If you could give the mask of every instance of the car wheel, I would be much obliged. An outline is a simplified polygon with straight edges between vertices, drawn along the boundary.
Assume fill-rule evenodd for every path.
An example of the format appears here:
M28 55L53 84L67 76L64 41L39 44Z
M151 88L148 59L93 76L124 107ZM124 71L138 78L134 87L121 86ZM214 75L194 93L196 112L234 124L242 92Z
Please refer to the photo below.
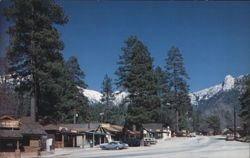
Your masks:
M116 149L117 150L121 149L117 146Z

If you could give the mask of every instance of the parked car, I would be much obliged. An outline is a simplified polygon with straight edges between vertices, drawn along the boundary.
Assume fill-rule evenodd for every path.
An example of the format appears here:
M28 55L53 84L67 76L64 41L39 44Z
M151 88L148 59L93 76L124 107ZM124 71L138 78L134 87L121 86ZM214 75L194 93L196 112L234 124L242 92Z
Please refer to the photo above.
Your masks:
M140 146L140 144L141 140L136 138L129 138L125 139L122 141L130 146Z
M100 148L103 149L109 150L114 149L118 150L121 149L127 149L128 148L128 144L117 141L112 141L114 142L105 143L100 145Z
M226 139L228 141L233 141L234 139L234 135L232 134L227 134Z
M158 141L154 139L156 138L144 138L144 144L147 144L144 146L147 146L151 144L156 144L157 142Z
M177 138L178 137L184 137L188 136L187 133L187 131L186 130L182 130L176 133Z
M195 132L191 132L193 133L190 133L190 137L196 137L196 133Z

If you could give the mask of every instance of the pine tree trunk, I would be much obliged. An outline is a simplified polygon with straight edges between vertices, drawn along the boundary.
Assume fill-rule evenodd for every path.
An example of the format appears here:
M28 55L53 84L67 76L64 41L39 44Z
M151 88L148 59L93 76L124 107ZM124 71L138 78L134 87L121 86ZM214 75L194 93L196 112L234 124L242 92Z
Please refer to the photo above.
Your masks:
M177 109L176 112L176 132L179 132L179 113Z
M31 72L32 81L33 83L31 89L31 102L30 113L31 121L36 122L36 115L37 99L37 90L36 77L35 72ZM34 29L32 25L32 29L30 42L32 51L34 51L35 47L34 36ZM34 58L35 57L31 58L31 65L35 66L35 62ZM34 15L34 11L33 4L31 9L32 15ZM33 52L32 54L34 54Z
M36 116L38 104L39 104L39 95L40 89L37 77L33 74L32 76L34 77L32 78L34 83L33 86L31 94L31 103L30 112L30 116L32 121L35 122L37 121L37 116Z
M36 104L34 92L31 92L31 102L30 113L31 121L34 122L36 121L36 113L35 115L36 109L35 111L36 107Z

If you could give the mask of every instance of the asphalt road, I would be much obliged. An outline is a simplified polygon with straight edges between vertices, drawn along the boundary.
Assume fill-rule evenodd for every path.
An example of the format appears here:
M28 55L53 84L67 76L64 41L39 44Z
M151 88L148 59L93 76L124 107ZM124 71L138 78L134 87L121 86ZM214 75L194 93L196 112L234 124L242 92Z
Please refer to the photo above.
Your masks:
M140 158L199 158L250 158L249 153L250 155L250 144L234 141L225 141L223 137L213 137L199 136L201 137L189 138L173 138L170 140L165 141L161 141L154 145L146 147L130 147L129 149L119 150L102 150L98 148L86 149L72 151L66 152L57 153L57 155L51 157L62 158L133 158L131 157Z

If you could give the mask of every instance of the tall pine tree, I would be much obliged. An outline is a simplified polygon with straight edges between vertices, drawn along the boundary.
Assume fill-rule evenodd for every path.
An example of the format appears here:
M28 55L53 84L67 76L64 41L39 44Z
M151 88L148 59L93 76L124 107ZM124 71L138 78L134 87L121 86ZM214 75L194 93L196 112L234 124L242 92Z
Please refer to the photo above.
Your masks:
M192 109L190 99L188 94L189 90L186 80L189 79L188 75L184 67L184 63L183 58L178 48L174 47L172 47L169 51L166 60L166 66L165 66L168 79L169 88L171 95L169 99L168 105L169 109L174 110L176 119L175 120L175 129L178 133L179 129L179 123L182 122L186 122L182 119L188 118L185 116L189 114Z
M168 80L166 72L164 70L163 71L161 67L157 66L155 69L155 74L157 89L157 93L159 97L161 102L160 115L161 123L166 126L172 126L173 122L172 120L173 116L172 111L167 107L169 106L170 92L168 84Z
M101 90L102 96L101 101L104 106L103 111L104 115L103 113L103 120L104 122L108 122L112 121L110 119L112 111L112 107L114 106L113 104L114 98L112 84L112 79L106 74L102 83L102 92Z
M27 85L31 96L31 117L35 121L37 108L41 106L41 92L43 88L47 88L49 84L53 84L54 88L58 87L55 82L55 78L58 78L60 73L58 73L63 66L63 59L60 52L63 48L63 44L60 40L60 36L55 26L56 25L62 25L67 22L67 18L64 14L63 9L52 0L12 0L11 5L5 9L5 15L12 25L9 28L7 32L10 38L9 45L7 52L7 57L10 68L9 71L15 78L23 78L20 85ZM46 109L51 107L42 107Z
M137 129L141 129L142 123L157 122L159 121L159 116L160 100L157 94L157 89L154 74L153 65L153 61L148 50L144 44L134 36L130 36L125 42L125 46L122 48L123 52L118 62L119 66L116 72L119 78L118 79L117 85L122 88L129 93L129 103L127 111L126 122L125 126L132 129L132 125L136 125Z
M161 67L157 66L155 69L155 75L156 81L157 91L158 97L159 95L162 99L166 93L167 90L168 92L167 76L165 72L163 71Z
M58 110L61 122L72 122L76 123L76 118L80 122L84 122L88 121L89 117L89 113L88 100L83 94L84 93L80 90L87 88L87 86L84 81L85 75L83 71L81 70L80 66L76 57L72 56L65 62L64 69L64 80L62 81L63 89L62 96L61 105Z

